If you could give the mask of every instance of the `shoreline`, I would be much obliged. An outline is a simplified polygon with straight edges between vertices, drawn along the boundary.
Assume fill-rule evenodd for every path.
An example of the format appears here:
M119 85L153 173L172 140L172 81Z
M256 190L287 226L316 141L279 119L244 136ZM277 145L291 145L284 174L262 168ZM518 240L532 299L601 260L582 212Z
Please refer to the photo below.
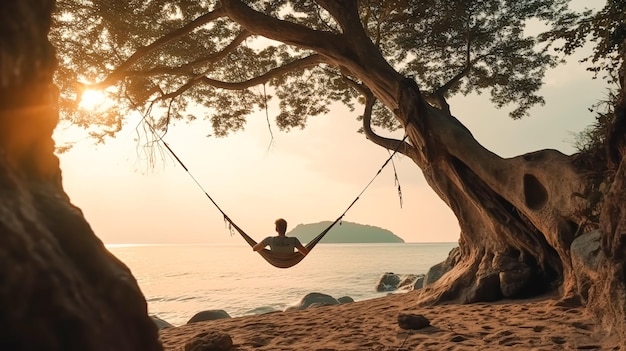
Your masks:
M261 314L286 312L287 309L295 307L304 299L307 294L303 294L289 303L282 303L276 302L263 305L258 305L249 309L235 308L230 307L230 311L226 309L218 307L204 309L207 310L223 310L232 318L240 318L260 316ZM349 303L360 302L364 302L376 299L390 295L402 295L410 292L410 290L399 289L391 291L385 291L377 292L375 291L370 294L363 294L358 296L366 296L355 299L351 295L333 296L321 291L308 293L319 293L333 298L336 300L347 297L354 300ZM187 321L195 314L203 311L203 309L198 309L188 315L183 319L179 317L177 318L167 318L167 312L148 312L150 316L158 319L174 327L181 327L187 325ZM233 309L238 312L232 312ZM244 312L239 312L243 310L247 310ZM257 313L253 311L262 311Z
M558 300L551 297L461 305L457 304L446 304L423 307L417 306L419 290L339 305L315 307L303 310L279 312L201 322L159 330L165 351L184 350L187 343L206 332L220 332L229 335L233 343L232 351L258 350L263 351L313 350L338 351L444 350L577 350L626 350L614 338L606 336L600 325L580 307L559 306ZM430 320L430 326L419 330L405 330L398 327L397 318L400 313L421 314Z

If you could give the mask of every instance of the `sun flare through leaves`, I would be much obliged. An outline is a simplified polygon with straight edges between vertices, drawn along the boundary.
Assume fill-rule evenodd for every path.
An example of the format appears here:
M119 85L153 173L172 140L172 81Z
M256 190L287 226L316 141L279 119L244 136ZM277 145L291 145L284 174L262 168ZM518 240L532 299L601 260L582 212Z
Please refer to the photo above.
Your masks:
M86 89L82 94L78 106L80 109L94 111L102 108L106 103L106 96L104 92L99 90Z

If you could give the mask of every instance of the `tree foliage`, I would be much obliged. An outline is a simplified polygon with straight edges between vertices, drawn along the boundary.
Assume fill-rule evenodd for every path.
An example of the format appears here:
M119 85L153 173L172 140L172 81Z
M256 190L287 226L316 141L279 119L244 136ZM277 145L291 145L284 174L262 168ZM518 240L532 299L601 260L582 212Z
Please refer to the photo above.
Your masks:
M554 29L543 34L541 40L549 40L558 43L557 50L570 54L590 42L594 44L591 54L582 60L592 64L589 70L598 74L602 72L606 75L602 77L612 83L616 83L619 77L626 45L626 0L607 0L603 8L596 12L587 9L581 16L573 14L562 16L555 24Z
M254 36L226 17L217 1L178 2L167 0L144 1L134 0L59 0L51 39L57 48L61 63L56 79L63 93L61 104L63 116L77 125L92 129L96 138L116 134L130 111L137 109L153 119L153 127L163 130L174 120L192 121L199 117L209 119L215 135L222 136L245 127L246 117L277 98L279 110L275 117L279 127L283 129L306 127L307 118L327 113L332 103L340 102L352 107L356 93L346 82L343 71L324 56L298 47ZM567 0L455 0L402 0L374 1L359 1L361 23L371 40L396 70L417 80L424 91L430 92L433 104L444 103L451 95L488 92L496 107L513 106L511 116L517 118L524 116L532 106L544 103L538 94L546 69L557 64L557 59L534 36L528 35L527 26L531 20L549 26L573 15L567 10ZM256 9L291 24L305 26L321 33L338 33L342 30L324 8L312 1L265 0L248 2ZM86 88L104 89L116 103L117 108L95 114L75 108L81 93ZM390 112L378 106L372 124L388 128L398 127Z
M588 70L594 72L596 77L600 76L613 86L607 92L606 99L595 104L592 109L596 114L596 121L576 136L575 145L580 152L588 154L590 158L596 159L595 163L600 166L605 158L604 152L607 140L613 128L615 121L614 108L618 102L619 90L624 88L624 59L626 52L626 0L608 0L603 8L595 12L587 9L581 16L575 16L571 14L564 16L555 23L554 29L543 34L541 39L555 43L556 50L569 54L591 43L592 52L581 60L591 64ZM602 171L602 166L597 170Z

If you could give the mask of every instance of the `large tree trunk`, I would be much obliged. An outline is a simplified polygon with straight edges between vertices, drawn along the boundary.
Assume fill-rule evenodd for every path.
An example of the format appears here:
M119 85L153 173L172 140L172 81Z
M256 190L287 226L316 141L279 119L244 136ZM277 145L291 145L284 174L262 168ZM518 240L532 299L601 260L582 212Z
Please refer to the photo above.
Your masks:
M464 303L533 296L548 292L559 292L562 303L575 304L588 303L606 317L608 323L624 333L624 299L626 227L622 200L626 198L623 129L618 128L610 151L612 163L620 165L613 178L607 178L579 155L567 156L555 150L543 150L507 159L502 158L481 146L467 129L448 110L444 100L437 104L429 104L415 82L402 76L392 68L367 36L360 23L357 1L316 0L338 23L342 33L318 32L294 24L284 31L285 23L252 10L237 0L222 0L222 4L228 16L252 33L317 52L331 65L338 68L364 90L370 91L392 111L405 128L409 141L398 147L399 141L381 137L365 128L368 139L389 149L396 149L408 156L421 168L428 183L458 218L461 230L458 251L454 251L447 261L449 271L440 279L424 289L421 303L432 303L452 300ZM576 240L594 243L590 230L599 227L604 255L598 255L600 244L581 258L582 249L572 255L572 243ZM600 201L606 189L610 189L604 202ZM601 209L601 221L593 220Z
M79 209L72 205L63 190L58 160L55 155L52 134L58 119L56 106L57 94L51 80L56 64L54 51L47 38L54 2L49 0L0 1L0 192L0 265L1 269L0 300L0 350L161 350L156 327L148 315L146 302L128 268L112 256L94 234Z
M621 97L616 107L613 131L608 141L608 164L587 161L583 155L567 156L555 150L543 150L507 159L503 159L482 147L465 127L445 109L429 105L413 80L397 81L395 92L379 95L395 112L404 124L411 143L400 149L420 166L428 183L455 214L460 224L460 251L453 251L446 262L450 271L424 290L422 303L430 303L451 300L463 303L532 296L547 292L559 292L562 303L587 305L615 332L626 342L626 212L623 207L626 196L626 116L626 96L622 88ZM394 142L371 133L367 136L375 142L389 148L396 146ZM369 81L365 71L358 76L370 87L393 86L389 81L383 85L374 80ZM573 241L580 242L573 253Z

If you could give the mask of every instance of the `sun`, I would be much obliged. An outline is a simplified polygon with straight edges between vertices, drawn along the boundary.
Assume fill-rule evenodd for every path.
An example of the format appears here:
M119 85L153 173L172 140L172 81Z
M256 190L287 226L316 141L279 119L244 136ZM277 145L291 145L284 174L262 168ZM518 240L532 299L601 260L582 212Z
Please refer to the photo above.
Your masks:
M103 105L106 99L104 92L100 90L87 89L82 93L78 107L84 110L93 110L97 109Z

